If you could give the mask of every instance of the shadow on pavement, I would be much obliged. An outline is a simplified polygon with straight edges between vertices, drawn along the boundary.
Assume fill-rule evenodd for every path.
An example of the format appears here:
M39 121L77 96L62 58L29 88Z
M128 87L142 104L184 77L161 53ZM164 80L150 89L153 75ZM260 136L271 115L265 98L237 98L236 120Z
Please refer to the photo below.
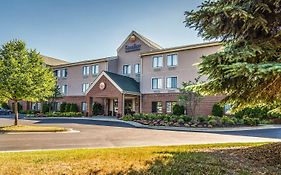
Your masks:
M26 119L29 120L33 120L38 121L34 123L41 124L79 124L92 125L107 126L122 127L131 128L135 128L135 127L129 124L120 122L110 121L104 121L81 119L61 118L63 119L49 119L45 118L47 119Z

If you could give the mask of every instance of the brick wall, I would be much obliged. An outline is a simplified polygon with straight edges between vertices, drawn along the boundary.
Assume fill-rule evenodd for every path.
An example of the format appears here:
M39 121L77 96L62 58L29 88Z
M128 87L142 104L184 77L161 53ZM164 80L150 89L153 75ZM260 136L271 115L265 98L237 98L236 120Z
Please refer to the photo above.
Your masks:
M152 111L152 102L161 101L162 103L162 109L163 113L166 113L166 102L173 101L178 101L177 95L178 97L179 93L156 93L154 94L143 94L142 97L142 112L145 113L151 113ZM223 96L205 96L202 100L197 107L196 114L197 115L210 115L212 111L213 105L223 99Z

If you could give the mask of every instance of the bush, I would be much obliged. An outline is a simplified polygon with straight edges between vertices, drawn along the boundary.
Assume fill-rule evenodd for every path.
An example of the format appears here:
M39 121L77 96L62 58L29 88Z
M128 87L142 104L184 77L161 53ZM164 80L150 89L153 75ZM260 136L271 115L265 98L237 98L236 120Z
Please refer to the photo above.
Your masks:
M215 104L212 109L212 115L220 117L224 116L223 115L224 111L223 107L219 106L221 105Z
M71 104L70 103L66 103L65 108L65 112L72 112L70 110Z
M66 107L66 104L68 103L63 102L60 106L60 112L62 112L62 113L67 111L65 111Z
M50 107L50 104L48 103L43 103L42 108L42 113L46 113L51 111L49 111Z
M10 109L9 105L6 103L1 103L1 107L5 109Z
M45 114L47 115L45 116L50 117L79 117L83 116L81 112L50 112Z
M184 120L187 122L191 122L192 121L192 117L190 116L184 116Z
M226 116L223 116L221 119L222 124L228 126L235 125L236 124L234 120L230 117Z
M173 114L176 115L183 115L184 113L184 106L183 106L176 104L173 106Z
M264 108L260 108L258 107L256 108L246 108L236 113L235 112L235 117L239 119L241 119L245 116L247 116L251 118L255 118L266 119L268 116L268 111L270 111Z
M218 124L217 120L213 119L211 119L208 121L208 125L217 126Z
M206 123L208 118L205 116L199 116L197 120L198 120L199 123Z
M68 112L79 112L78 107L78 105L74 103L70 104L70 111Z
M94 103L93 105L92 112L94 116L98 115L102 115L103 113L103 108L101 104L99 103Z
M252 118L248 116L244 116L242 120L244 125L255 126L256 126L260 123L260 119L258 118Z
M183 125L185 123L184 119L180 118L177 120L177 122L178 124Z

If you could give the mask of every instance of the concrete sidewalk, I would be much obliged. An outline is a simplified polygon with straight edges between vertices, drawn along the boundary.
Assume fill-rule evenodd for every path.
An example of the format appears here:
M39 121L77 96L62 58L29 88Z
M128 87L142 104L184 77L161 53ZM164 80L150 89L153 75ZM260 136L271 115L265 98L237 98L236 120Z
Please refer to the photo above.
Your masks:
M262 125L250 127L242 126L244 127L238 127L218 128L197 128L181 127L161 126L155 126L145 125L132 121L125 121L115 118L117 117L103 116L96 116L94 117L73 117L69 118L70 119L82 119L86 120L103 121L116 122L125 123L133 126L136 128L143 128L161 130L178 131L182 131L201 132L217 132L236 131L244 131L253 130L272 129L281 128L281 125ZM34 120L39 119L46 119L46 117L25 117L25 119L30 119ZM48 119L58 119L63 118L61 117L48 117ZM68 119L68 117L62 117L66 119Z

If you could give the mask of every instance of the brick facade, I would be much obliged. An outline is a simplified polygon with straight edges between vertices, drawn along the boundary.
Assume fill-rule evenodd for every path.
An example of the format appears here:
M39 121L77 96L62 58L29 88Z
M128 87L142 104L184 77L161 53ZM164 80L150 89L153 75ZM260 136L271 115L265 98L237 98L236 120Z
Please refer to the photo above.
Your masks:
M157 93L153 94L142 94L142 113L152 113L152 102L162 102L162 109L163 113L166 113L166 102L177 102L179 93ZM205 96L202 100L197 107L196 111L196 115L210 115L212 112L213 105L223 99L223 96ZM189 113L188 110L187 113Z

